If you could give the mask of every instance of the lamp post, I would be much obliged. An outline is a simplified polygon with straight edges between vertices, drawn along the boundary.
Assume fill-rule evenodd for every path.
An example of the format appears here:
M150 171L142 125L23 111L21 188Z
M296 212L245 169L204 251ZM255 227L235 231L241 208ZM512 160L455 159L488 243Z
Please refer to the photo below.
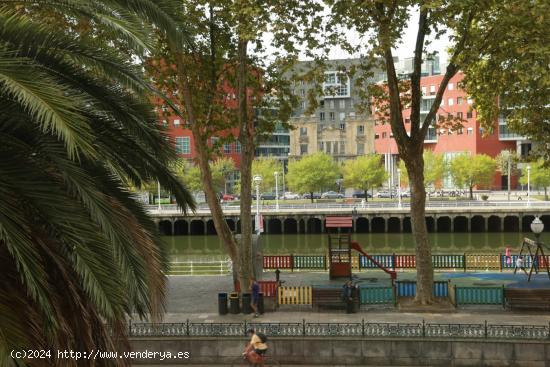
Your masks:
M262 180L262 176L260 175L256 175L253 177L253 181L255 185L256 189L256 217L255 222L256 232L259 236L260 232L260 222L259 224L260 218L260 185Z
M158 209L160 213L161 209L161 205L160 194L161 196L160 191L160 183L157 179L158 196Z
M401 172L400 168L397 168L398 184L398 208L402 208L401 188L400 183L400 176Z
M527 206L529 206L531 205L530 194L530 175L531 167L529 166L527 166L527 179L528 177L527 184Z
M530 227L536 238L536 241L538 244L540 235L544 229L544 224L537 215L530 225Z
M276 185L275 190L276 198L275 196L276 204L276 211L279 211L279 202L278 185L278 176L279 172L275 171L274 173L275 179L275 185Z

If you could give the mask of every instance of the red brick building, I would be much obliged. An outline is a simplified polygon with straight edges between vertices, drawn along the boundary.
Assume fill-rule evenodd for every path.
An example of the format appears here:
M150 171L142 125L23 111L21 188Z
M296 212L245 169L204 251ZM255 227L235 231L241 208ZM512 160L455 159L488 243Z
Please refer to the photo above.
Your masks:
M516 139L499 135L500 126L495 120L495 127L490 135L486 135L476 119L476 112L473 108L472 102L464 91L458 87L465 74L458 72L450 81L443 96L441 105L437 113L437 118L444 117L459 117L464 120L463 127L459 129L439 128L431 127L425 140L425 148L444 155L445 159L451 160L454 155L466 152L473 154L486 154L494 158L503 150L509 150L516 151L517 144ZM397 146L392 134L390 124L376 124L375 129L375 151L380 154L384 154L386 158L386 166L390 172L396 170L398 154ZM444 75L422 76L421 85L423 94L421 106L421 121L431 108L440 84ZM501 189L506 187L506 178L496 171L493 182L492 189ZM402 114L408 131L410 128L410 109L405 109ZM443 187L451 185L450 178L444 178ZM516 188L517 178L513 177L511 186ZM396 184L396 178L392 181Z

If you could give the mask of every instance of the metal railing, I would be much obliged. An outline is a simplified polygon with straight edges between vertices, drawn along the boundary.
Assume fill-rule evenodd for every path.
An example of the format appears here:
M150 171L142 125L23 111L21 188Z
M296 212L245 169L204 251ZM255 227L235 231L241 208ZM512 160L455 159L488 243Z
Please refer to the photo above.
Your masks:
M327 209L346 212L354 210L359 211L371 209L392 209L404 211L409 211L410 207L410 202L402 202L402 208L398 208L398 202L374 202L362 204L355 202L353 203L305 203L297 204L279 203L279 211L292 210L301 210L310 211L323 210ZM521 201L487 201L465 200L458 200L456 201L426 201L426 208L496 208L500 209L507 208L550 208L550 202L538 201L531 201L530 204L527 200ZM146 208L150 214L183 214L183 211L177 205L171 204L161 205L160 211L158 205L147 205ZM224 205L223 209L225 213L240 213L240 206ZM268 204L270 205L261 205L261 212L277 212L276 205ZM199 205L195 214L210 213L209 206ZM255 203L251 208L255 210Z
M419 323L376 323L366 322L363 318L362 322L336 323L314 323L304 321L291 323L249 323L245 321L240 323L215 323L193 322L188 321L181 323L129 323L129 337L173 337L186 336L191 337L246 336L246 332L250 327L271 337L283 336L288 337L329 337L340 336L344 337L387 338L448 338L471 339L499 339L550 340L550 325L510 325L482 323L466 324L428 323L423 321Z
M178 261L174 261L169 263L168 275L201 275L228 274L232 272L232 262L229 258L221 260L200 260Z

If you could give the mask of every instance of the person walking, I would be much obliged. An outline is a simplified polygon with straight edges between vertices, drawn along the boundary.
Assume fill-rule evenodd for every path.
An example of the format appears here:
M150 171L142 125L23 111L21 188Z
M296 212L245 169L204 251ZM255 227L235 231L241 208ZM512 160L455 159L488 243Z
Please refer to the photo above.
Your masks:
M252 297L251 304L251 308L253 309L254 313L254 317L258 317L259 316L258 307L260 288L259 283L257 282L255 278L251 278L250 281L251 284L250 287Z
M518 257L516 261L516 270L519 269L523 271L526 275L528 275L527 270L526 272L523 256L518 256Z
M344 284L343 289L342 296L343 300L346 304L346 312L349 313L353 313L354 311L354 299L355 293L354 295L355 286L354 286L352 281L350 280Z

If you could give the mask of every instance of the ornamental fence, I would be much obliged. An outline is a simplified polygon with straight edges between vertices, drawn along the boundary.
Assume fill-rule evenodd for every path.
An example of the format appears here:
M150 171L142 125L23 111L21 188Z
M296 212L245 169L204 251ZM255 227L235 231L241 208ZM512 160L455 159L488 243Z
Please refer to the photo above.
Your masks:
M250 323L245 321L238 323L216 323L192 322L188 320L182 323L129 323L129 337L219 337L223 336L246 337L246 331L251 328L265 334L269 337L333 337L337 336L346 337L383 338L449 338L487 340L519 339L526 340L550 340L550 323L546 325L512 325L490 324L486 321L478 324L465 324L421 323L376 323L366 322L363 318L362 322L336 323L313 323L304 321L291 323Z

